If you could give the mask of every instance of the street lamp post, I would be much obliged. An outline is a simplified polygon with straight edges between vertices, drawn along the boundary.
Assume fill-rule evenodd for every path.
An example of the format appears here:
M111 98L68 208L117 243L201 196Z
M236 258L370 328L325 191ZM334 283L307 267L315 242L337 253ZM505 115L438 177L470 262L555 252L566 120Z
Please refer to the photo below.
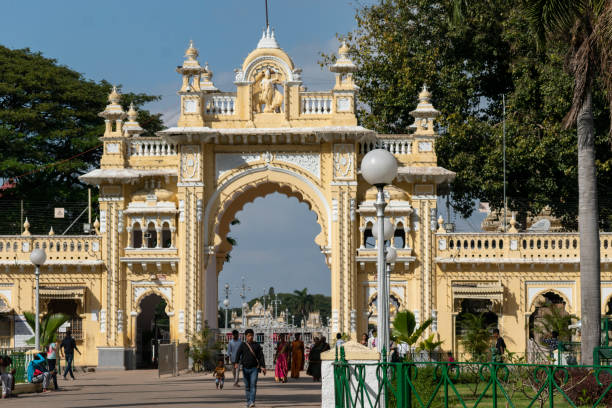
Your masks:
M39 316L40 312L39 303L39 284L40 266L43 265L46 259L46 254L44 250L37 248L32 251L30 255L30 261L34 264L35 268L35 335L35 348L37 352L40 351L40 329Z
M227 282L224 287L225 291L225 298L223 302L223 304L225 308L225 329L229 328L228 327L228 308L230 304L229 298L230 286Z
M368 183L374 185L378 190L375 204L377 219L376 224L371 233L377 241L377 261L378 313L377 320L379 339L377 346L382 360L386 362L386 355L389 351L389 298L384 243L393 236L393 228L389 220L384 217L384 211L387 204L384 195L384 187L392 183L397 174L397 161L391 153L384 149L374 149L365 155L361 163L361 174ZM386 406L386 393L384 387L380 399L380 406Z
M391 153L384 149L374 149L365 155L361 163L361 171L362 175L367 182L375 186L378 190L375 204L377 219L375 227L372 232L377 241L377 247L378 251L377 255L378 317L378 331L379 339L377 345L382 357L382 351L389 352L389 295L386 284L385 255L384 242L392 237L393 232L393 228L389 220L384 217L384 211L387 204L384 195L384 187L392 183L397 174L397 162L395 158Z

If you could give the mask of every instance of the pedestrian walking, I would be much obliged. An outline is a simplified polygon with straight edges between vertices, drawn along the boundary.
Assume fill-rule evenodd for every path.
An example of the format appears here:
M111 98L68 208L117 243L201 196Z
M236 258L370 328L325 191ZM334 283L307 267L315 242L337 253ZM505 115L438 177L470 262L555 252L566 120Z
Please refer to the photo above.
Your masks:
M74 338L72 338L70 330L67 330L65 338L62 341L60 345L60 352L62 355L62 359L65 355L66 365L63 376L64 380L67 380L66 376L69 372L73 380L75 379L72 366L74 358L74 353L75 349L79 354L81 354L76 345Z
M256 391L258 375L261 370L265 376L266 374L265 361L263 351L260 345L254 341L254 333L252 329L245 330L245 340L240 346L237 353L236 363L234 365L235 369L242 363L243 379L245 386L245 392L247 403L247 407L255 407Z
M325 345L322 341L323 340L315 337L315 342L312 347L309 353L307 375L313 376L313 381L316 382L321 380L321 354L323 350Z
M503 337L501 337L499 329L493 329L492 338L494 345L492 348L492 362L503 362L503 356L506 351L507 347Z
M233 381L234 387L240 387L239 380L239 376L240 370L239 366L236 366L237 360L237 353L239 349L242 342L239 338L239 332L236 330L232 330L232 339L228 342L227 351L227 355L232 367Z
M222 390L224 385L225 373L225 367L223 359L220 359L218 362L213 374L214 374L215 378L216 389L218 389Z
M55 390L58 390L57 375L57 371L56 367L57 363L57 344L54 340L48 344L46 348L47 350L46 355L47 353L47 361L48 367Z
M299 378L300 371L304 369L304 349L305 349L303 341L300 338L300 333L295 333L295 339L291 345L291 378Z
M274 363L275 365L275 382L287 383L288 365L290 357L290 348L289 344L285 341L285 337L281 333L278 345L277 346Z

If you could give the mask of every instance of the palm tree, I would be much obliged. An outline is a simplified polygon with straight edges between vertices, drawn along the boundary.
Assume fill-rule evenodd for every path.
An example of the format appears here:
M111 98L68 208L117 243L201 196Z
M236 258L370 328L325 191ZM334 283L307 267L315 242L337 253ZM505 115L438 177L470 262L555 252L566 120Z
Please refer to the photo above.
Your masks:
M411 346L415 344L425 331L432 323L432 319L428 319L417 326L415 315L410 311L406 310L397 313L393 321L392 338L395 342L402 342Z
M303 290L294 290L294 294L297 298L297 301L299 305L299 310L301 314L303 319L306 320L307 318L307 314L311 311L311 307L314 306L314 297L308 293L308 289L304 288Z
M57 340L57 330L66 322L71 319L71 316L63 313L46 314L40 321L40 337L39 337L41 348ZM24 312L24 316L26 321L33 331L35 331L35 314L30 312ZM35 336L34 336L26 341L27 344L35 344Z
M583 364L593 364L593 350L600 342L601 297L600 276L599 222L595 152L594 122L592 104L594 82L599 75L608 93L608 97L612 108L612 0L523 0L527 15L542 45L547 38L559 37L568 39L570 44L567 56L567 69L574 78L574 93L571 107L564 120L564 127L570 128L576 125L578 144L579 225L580 243L581 317L582 333L581 355Z
M460 341L463 347L470 355L473 361L484 361L490 345L491 331L495 326L492 324L487 324L485 318L485 314L478 314L466 313L461 315L460 325L462 332L460 337Z
M594 121L592 105L593 87L596 80L600 76L612 109L612 0L522 0L522 4L540 45L544 45L547 39L566 39L570 44L566 58L568 73L574 77L574 92L571 108L562 122L567 129L577 125L579 207L578 218L580 241L581 318L582 332L581 355L583 364L593 364L593 350L600 342L601 295L600 279L599 220L595 158ZM455 22L461 21L463 14L462 9L469 7L470 0L453 0L453 15Z
M431 333L427 338L420 342L416 350L417 352L422 351L426 351L430 360L432 360L432 354L445 342L442 340L435 340L435 333Z

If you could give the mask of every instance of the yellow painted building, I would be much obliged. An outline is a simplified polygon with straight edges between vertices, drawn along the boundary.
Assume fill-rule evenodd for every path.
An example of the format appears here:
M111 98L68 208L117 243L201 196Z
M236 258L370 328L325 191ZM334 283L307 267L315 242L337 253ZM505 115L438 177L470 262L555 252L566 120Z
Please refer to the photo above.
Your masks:
M179 91L180 115L177 126L158 133L158 137L142 137L133 106L125 112L116 89L109 96L109 104L100 115L105 119L104 150L100 166L80 179L99 188L100 212L93 236L33 236L26 231L22 236L0 236L0 313L3 317L0 338L4 346L20 346L30 335L19 315L34 308L34 273L28 258L32 248L44 248L48 257L41 274L41 314L62 310L74 316L71 326L84 353L76 358L76 364L132 368L147 358L144 331L151 330L152 311L163 298L169 320L169 338L186 342L196 330L217 324L218 277L231 246L226 237L237 210L257 198L277 191L305 202L316 214L321 230L315 239L330 268L332 299L332 329L358 337L376 317L376 253L370 233L375 217L375 190L360 177L359 164L364 154L375 148L386 148L398 158L399 174L393 186L386 188L398 255L391 277L391 310L412 309L420 320L433 317L432 331L439 333L446 349L458 349L456 319L462 311L487 311L495 319L511 351L525 351L529 334L529 318L542 294L555 293L572 313L580 315L579 242L577 233L519 233L513 228L506 233L449 233L437 213L437 187L452 180L455 174L436 165L434 121L438 113L431 103L431 95L424 86L415 110L411 135L381 135L357 125L355 107L357 90L352 77L355 67L348 57L346 45L340 47L337 62L330 68L336 78L334 88L326 92L307 92L301 79L301 71L278 45L274 32L268 30L235 73L236 92L221 92L214 86L212 71L198 62L198 50L190 43L183 64L176 69L182 80ZM611 257L612 235L601 235L602 273L602 308L612 294Z

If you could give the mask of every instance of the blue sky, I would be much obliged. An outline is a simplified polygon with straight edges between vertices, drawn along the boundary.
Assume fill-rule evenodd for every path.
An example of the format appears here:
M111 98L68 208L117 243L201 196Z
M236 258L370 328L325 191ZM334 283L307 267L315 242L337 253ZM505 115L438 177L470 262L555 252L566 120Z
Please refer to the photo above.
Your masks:
M164 113L169 125L174 124L179 105L176 91L181 83L175 67L182 63L185 50L191 38L199 50L201 64L207 61L214 74L213 81L220 90L232 90L233 71L256 45L265 25L264 0L186 1L130 1L108 0L100 2L78 0L46 0L12 1L4 0L0 17L0 43L10 48L30 48L58 61L94 80L105 79L130 91L161 95L162 101L147 106L151 111ZM275 194L246 205L236 216L243 222L233 227L230 234L239 241L230 261L219 276L220 296L225 282L232 284L232 305L238 305L240 277L244 275L252 289L248 297L260 295L265 287L274 286L278 293L308 287L310 292L330 294L330 273L318 248L313 241L319 230L314 213L293 198ZM370 4L376 0L269 0L271 26L275 29L278 42L302 69L305 84L310 90L327 89L333 85L333 75L318 66L319 53L337 51L336 33L346 33L354 28L355 6ZM477 226L480 220L471 220Z

